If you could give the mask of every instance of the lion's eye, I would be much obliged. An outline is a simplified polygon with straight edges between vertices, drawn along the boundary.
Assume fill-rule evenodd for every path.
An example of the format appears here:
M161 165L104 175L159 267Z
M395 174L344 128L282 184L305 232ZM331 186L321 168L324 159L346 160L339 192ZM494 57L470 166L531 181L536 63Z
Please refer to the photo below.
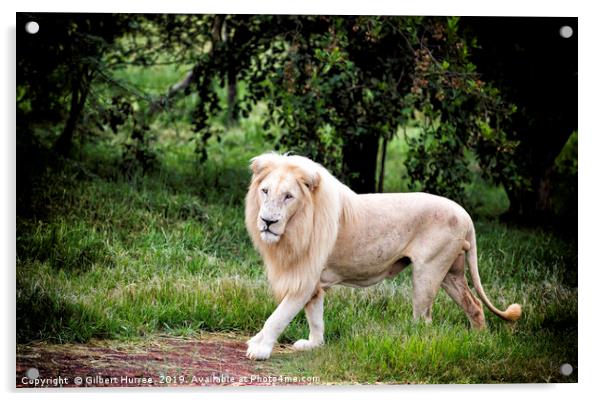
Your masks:
M268 192L268 189L266 188L262 188L261 191L265 194L269 193Z
M286 193L284 199L287 200L292 199L293 197L290 193Z

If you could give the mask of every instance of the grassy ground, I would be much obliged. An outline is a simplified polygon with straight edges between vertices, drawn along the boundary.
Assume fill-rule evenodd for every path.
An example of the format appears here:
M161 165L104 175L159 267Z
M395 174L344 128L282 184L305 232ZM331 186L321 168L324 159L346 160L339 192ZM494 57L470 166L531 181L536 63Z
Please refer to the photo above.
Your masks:
M258 331L275 306L267 287L261 260L253 249L243 223L243 200L249 177L248 158L272 147L260 137L258 110L240 127L231 129L221 142L210 143L209 159L202 167L195 162L194 145L177 121L163 117L157 148L160 164L155 173L124 178L116 167L123 136L108 136L91 141L78 152L81 161L71 161L36 180L31 201L17 219L17 340L21 345L37 339L52 343L87 342L94 339L132 340L163 334L194 337L200 332L233 332L246 337ZM394 279L367 289L336 288L328 292L325 303L326 346L308 353L276 352L265 367L286 375L319 376L321 382L459 383L577 381L577 373L565 378L558 369L565 362L577 368L577 266L576 245L543 230L508 227L490 218L476 222L481 279L490 299L501 308L515 301L523 305L524 318L512 326L485 312L490 330L478 333L470 331L464 314L442 291L435 301L433 325L414 324L411 319L411 273L409 268ZM466 206L473 215L494 216L508 207L504 191L476 179L467 189L471 202ZM401 138L390 142L387 156L385 190L405 190L403 162L408 149ZM279 341L289 344L309 333L302 313L285 331ZM150 79L143 77L131 84L149 90ZM180 76L183 71L172 71L165 85Z

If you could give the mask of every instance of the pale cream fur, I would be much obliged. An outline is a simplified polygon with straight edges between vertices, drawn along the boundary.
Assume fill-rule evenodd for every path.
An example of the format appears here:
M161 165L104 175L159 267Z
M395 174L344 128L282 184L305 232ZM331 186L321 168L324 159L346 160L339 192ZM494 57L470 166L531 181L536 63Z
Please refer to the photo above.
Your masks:
M521 313L521 305L513 304L504 312L497 310L486 297L478 276L475 232L472 221L464 209L451 200L423 193L357 195L320 165L304 157L269 153L253 158L251 166L253 175L246 199L245 212L246 225L255 246L263 257L270 286L280 304L264 325L263 329L248 342L247 356L252 359L268 359L279 335L299 311L304 307L310 328L310 340L298 340L293 347L298 350L315 348L323 343L323 291L336 284L361 287L372 285L397 274L411 261L413 268L413 317L431 321L431 305L440 286L465 310L473 327L480 328L485 324L482 306L468 288L464 274L465 253L477 294L495 314L509 321L517 320Z

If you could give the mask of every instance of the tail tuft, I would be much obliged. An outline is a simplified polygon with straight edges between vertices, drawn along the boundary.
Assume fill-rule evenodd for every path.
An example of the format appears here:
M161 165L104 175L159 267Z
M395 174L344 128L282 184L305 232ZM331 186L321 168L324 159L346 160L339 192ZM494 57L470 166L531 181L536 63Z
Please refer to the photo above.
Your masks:
M506 310L504 313L504 316L507 320L512 321L516 321L520 318L522 313L522 309L521 305L517 304L511 304Z

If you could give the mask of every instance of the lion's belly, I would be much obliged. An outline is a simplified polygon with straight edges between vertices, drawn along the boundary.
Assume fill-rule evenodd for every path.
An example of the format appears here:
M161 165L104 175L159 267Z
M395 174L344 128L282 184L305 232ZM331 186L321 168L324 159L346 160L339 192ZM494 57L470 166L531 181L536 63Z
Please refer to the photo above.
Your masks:
M337 284L355 287L367 287L378 283L385 279L394 277L410 263L408 258L404 258L387 265L366 267L363 269L357 269L357 265L353 268L338 266L327 267L322 273L320 281L322 287L330 287ZM350 274L350 271L355 271L355 273Z
M407 252L408 241L412 237L411 230L404 230L402 222L371 215L383 222L377 225L371 224L367 220L360 221L355 230L340 234L327 263L326 277L336 277L338 283L364 287L377 283L385 278L392 276L393 265L402 258L408 256Z
M326 269L339 276L345 282L371 283L372 281L377 282L388 276L391 269L396 262L403 257L403 248L397 244L388 244L386 238L381 241L367 244L354 250L350 250L344 254L334 253L329 260Z
M375 284L388 277L394 276L412 260L420 260L424 254L429 254L434 243L450 241L466 236L467 225L459 222L465 220L459 206L446 199L426 194L380 194L360 195L357 206L363 210L352 229L341 230L321 278L322 284L340 284L363 287Z
M322 272L321 281L325 284L339 284L357 287L365 287L376 284L386 278L391 278L398 274L403 268L409 264L409 260L404 253L404 248L398 244L388 244L386 238L382 240L373 242L364 242L363 246L353 250L349 250L343 254L335 253L329 259L326 269Z

